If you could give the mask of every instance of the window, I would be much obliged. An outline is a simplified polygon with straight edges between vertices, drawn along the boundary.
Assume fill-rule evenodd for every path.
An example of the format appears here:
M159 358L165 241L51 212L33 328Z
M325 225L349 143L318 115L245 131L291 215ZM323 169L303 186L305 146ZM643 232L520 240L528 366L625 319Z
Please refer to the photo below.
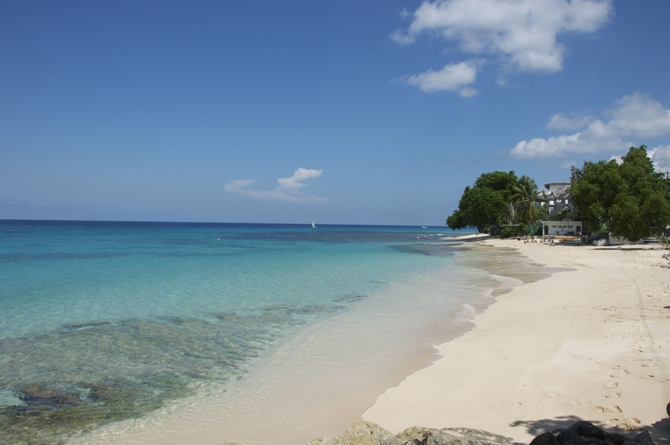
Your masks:
M569 203L567 198L566 200L565 198L565 204L568 204Z
M549 203L549 205L554 205L554 200L550 200Z

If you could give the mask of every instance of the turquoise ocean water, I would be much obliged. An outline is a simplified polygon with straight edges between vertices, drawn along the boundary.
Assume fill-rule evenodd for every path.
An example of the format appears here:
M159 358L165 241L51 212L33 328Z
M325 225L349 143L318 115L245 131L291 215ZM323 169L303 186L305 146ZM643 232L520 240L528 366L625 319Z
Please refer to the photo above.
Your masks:
M58 443L72 434L113 422L143 416L208 384L234 381L279 342L313 323L347 311L387 286L445 266L456 268L453 251L441 239L455 234L445 228L322 225L315 229L305 225L84 222L40 221L0 221L0 419L1 443L23 444Z

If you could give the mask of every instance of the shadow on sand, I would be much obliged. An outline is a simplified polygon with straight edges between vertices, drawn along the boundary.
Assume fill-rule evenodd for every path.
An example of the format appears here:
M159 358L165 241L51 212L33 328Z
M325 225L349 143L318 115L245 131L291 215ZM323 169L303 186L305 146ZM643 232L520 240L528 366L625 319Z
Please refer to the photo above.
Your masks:
M670 445L670 418L665 418L651 424L651 428L646 428L649 432L651 436L653 441L658 445Z
M640 431L625 431L600 422L589 420L594 425L610 433L622 434L629 437L635 437L643 430L648 431L652 439L656 445L670 445L670 418L664 418L650 425L642 425ZM545 432L550 432L559 429L566 429L575 423L584 420L576 416L563 416L552 419L530 420L519 420L512 423L511 426L516 427L523 427L531 435L535 437Z
M510 425L514 427L524 427L529 434L533 436L537 436L545 432L550 432L559 429L566 429L575 423L584 420L576 416L563 416L552 419L530 420L519 420L511 423ZM604 429L606 429L606 425L599 423L595 421L591 421L594 425Z

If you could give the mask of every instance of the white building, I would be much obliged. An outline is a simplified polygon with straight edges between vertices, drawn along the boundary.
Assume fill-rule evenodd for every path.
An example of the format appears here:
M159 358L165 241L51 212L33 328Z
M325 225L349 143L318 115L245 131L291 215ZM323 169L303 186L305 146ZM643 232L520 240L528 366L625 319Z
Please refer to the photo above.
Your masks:
M556 236L580 236L582 233L582 222L576 221L564 220L566 221L541 221L543 228L543 235Z
M536 202L537 207L546 206L548 210L548 216L551 217L557 212L564 209L569 210L575 210L571 202L571 197L569 192L570 182L556 182L552 183L544 184L546 190L538 192L538 199Z

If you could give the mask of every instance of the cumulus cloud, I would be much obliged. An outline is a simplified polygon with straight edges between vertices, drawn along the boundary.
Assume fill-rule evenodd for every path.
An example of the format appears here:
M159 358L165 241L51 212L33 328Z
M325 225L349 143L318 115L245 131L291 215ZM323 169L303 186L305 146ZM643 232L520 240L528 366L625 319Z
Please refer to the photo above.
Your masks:
M612 130L625 135L634 135L642 137L654 137L670 133L670 110L664 108L661 104L642 94L638 93L625 97L618 101L615 107L611 112L614 118L610 123Z
M304 204L315 204L325 202L325 198L307 194L301 192L300 189L307 185L302 182L308 179L319 178L322 174L322 170L317 170L300 168L290 177L277 179L278 186L273 190L255 190L248 188L256 180L233 180L224 186L224 190L230 193L258 199L265 199L283 201Z
M417 86L424 92L429 93L433 93L444 90L457 91L464 97L472 97L478 92L474 89L467 86L476 80L477 67L476 62L472 60L455 64L449 64L439 71L434 71L430 70L424 73L410 76L405 81L411 85Z
M557 113L552 116L549 123L547 125L547 129L568 130L574 130L586 127L589 123L595 120L597 118L594 116L585 116L567 117L562 113Z
M664 146L658 146L648 150L647 152L649 157L652 161L657 172L661 172L666 173L670 172L670 145L666 145Z
M478 54L496 54L503 57L510 65L524 71L539 71L554 72L562 69L565 48L556 40L560 33L583 33L594 32L606 24L613 12L612 0L437 0L433 1L425 0L413 14L413 20L407 31L397 30L389 36L401 45L415 42L418 36L425 32L438 34L450 41L456 42L462 51Z
M605 115L610 115L611 119L606 122L599 119L576 119L562 118L561 114L552 116L548 128L555 128L574 129L583 128L583 130L573 134L556 136L545 139L539 138L521 141L509 152L512 156L522 158L534 158L554 156L561 156L571 153L593 153L607 151L626 152L629 147L637 144L628 138L647 138L670 134L670 111L649 97L636 92L617 101L612 109L606 111Z

